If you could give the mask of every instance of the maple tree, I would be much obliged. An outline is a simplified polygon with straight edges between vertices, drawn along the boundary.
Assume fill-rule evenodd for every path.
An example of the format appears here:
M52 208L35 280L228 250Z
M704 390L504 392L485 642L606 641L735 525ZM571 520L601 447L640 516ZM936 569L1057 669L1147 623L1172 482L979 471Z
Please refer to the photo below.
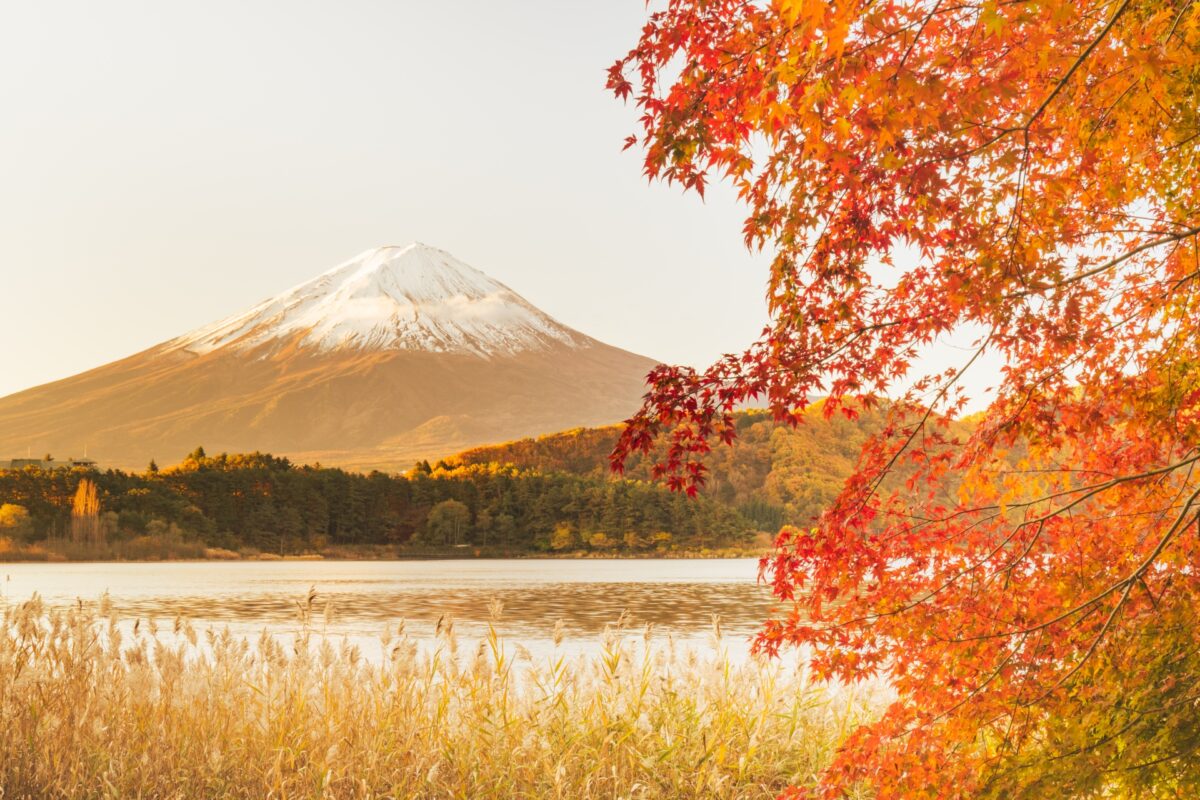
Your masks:
M705 481L705 453L736 436L732 410L749 398L765 398L777 419L798 422L810 398L825 396L825 413L853 416L865 406L884 410L889 422L864 448L854 474L814 529L784 529L763 571L783 605L755 641L761 651L806 645L821 675L846 680L883 675L898 693L879 721L854 731L811 793L834 798L859 789L881 798L1082 795L1111 792L1194 797L1200 785L1200 317L1200 4L1193 0L989 0L967 3L945 0L673 0L650 12L637 45L609 70L608 86L641 108L641 131L625 143L643 150L646 175L702 193L709 179L727 179L747 205L746 243L773 251L768 292L771 322L758 343L703 370L662 366L651 373L646 405L628 424L611 459L618 471L629 455L669 442L658 472L673 488L694 493ZM985 353L1004 362L985 413L965 432L951 423L967 406L961 378ZM920 352L939 336L979 330L974 350L956 370L920 375Z

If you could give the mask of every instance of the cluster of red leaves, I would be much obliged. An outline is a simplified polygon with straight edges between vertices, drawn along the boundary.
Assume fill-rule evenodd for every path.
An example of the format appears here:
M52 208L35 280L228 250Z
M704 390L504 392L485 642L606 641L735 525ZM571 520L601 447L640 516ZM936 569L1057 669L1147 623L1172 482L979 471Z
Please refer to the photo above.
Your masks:
M636 47L609 70L609 88L640 107L642 132L626 142L643 148L647 175L702 192L711 175L730 181L747 205L746 242L775 252L768 287L772 323L755 346L704 371L662 366L652 373L646 406L630 421L612 458L614 467L665 437L669 445L659 473L675 488L693 492L704 483L703 458L715 441L733 442L733 410L746 399L766 399L777 418L797 424L810 397L825 396L828 415L880 403L890 423L864 450L856 473L813 530L785 529L763 571L787 612L767 623L755 646L766 652L807 644L821 673L844 681L883 675L900 693L881 721L853 734L814 792L834 798L860 785L882 798L1036 794L1051 785L1064 796L1131 786L1175 796L1200 785L1200 629L1196 625L1200 580L1200 160L1200 5L1192 0L988 0L967 4L942 0L671 0L650 15ZM949 425L967 403L958 379L985 352L1004 361L994 400L966 437ZM937 375L910 376L920 350L963 327L984 332L963 367Z

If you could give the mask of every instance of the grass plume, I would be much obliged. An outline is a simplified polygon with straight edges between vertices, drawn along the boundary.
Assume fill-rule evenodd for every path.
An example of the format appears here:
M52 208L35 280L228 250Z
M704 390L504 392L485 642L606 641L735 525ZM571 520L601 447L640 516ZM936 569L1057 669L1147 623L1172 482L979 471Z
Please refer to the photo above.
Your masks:
M5 798L741 798L772 798L785 784L807 784L851 726L877 706L869 693L820 689L792 665L730 659L718 625L710 648L678 649L668 638L614 624L593 655L567 655L557 644L550 653L534 657L500 635L502 606L493 604L489 629L477 647L459 645L451 620L441 620L435 642L420 644L399 622L381 635L382 659L366 659L354 646L305 629L288 642L265 634L254 642L217 630L201 632L182 619L164 636L153 623L120 626L105 602L50 610L37 597L0 613L0 783ZM316 595L311 593L301 609L308 620Z

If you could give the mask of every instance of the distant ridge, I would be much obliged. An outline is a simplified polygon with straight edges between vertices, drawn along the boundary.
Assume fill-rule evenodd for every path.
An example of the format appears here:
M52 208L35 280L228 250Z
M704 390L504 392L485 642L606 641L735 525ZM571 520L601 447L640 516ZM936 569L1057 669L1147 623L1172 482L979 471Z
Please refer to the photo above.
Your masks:
M0 399L0 458L28 452L78 453L86 441L93 458L102 465L141 469L152 457L170 464L200 444L211 452L263 450L304 460L363 469L406 469L416 459L441 457L471 446L622 420L637 408L652 360L605 344L556 321L503 284L437 248L415 243L373 249L250 309L111 364Z

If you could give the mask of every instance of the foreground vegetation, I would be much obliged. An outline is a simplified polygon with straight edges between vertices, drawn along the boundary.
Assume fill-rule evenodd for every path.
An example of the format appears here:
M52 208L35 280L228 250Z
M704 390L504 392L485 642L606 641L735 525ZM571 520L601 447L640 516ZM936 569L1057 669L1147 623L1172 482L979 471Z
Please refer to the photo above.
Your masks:
M382 636L382 662L366 660L352 647L315 636L319 621L285 645L265 635L253 645L224 633L198 633L183 621L164 634L139 623L131 635L109 616L104 603L51 611L36 599L4 608L0 624L0 714L7 732L0 740L0 782L6 798L194 797L279 798L455 797L460 798L767 798L789 784L808 784L852 725L871 714L875 704L868 693L819 689L809 684L804 673L779 662L732 662L715 623L712 650L679 652L668 642L614 625L594 656L567 656L556 643L554 654L532 657L499 635L501 608L493 607L494 623L483 642L458 642L451 624L442 625L435 643L421 648L402 626ZM318 610L311 599L300 611L307 620Z

